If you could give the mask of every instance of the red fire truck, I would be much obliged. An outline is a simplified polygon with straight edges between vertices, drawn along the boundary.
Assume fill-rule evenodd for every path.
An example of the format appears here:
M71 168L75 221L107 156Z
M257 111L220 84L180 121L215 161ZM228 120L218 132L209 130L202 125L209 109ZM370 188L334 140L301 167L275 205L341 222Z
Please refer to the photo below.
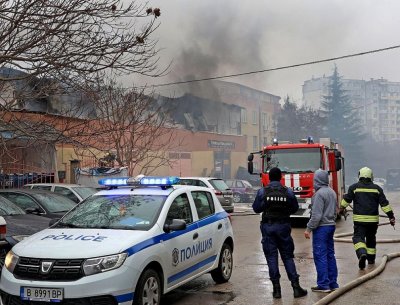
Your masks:
M308 138L297 143L284 142L280 143L275 138L272 145L265 146L261 151L251 153L248 157L248 170L250 174L259 174L261 178L261 182L262 186L266 186L269 182L269 170L274 167L279 167L282 172L282 184L292 189L297 197L299 204L299 211L291 217L309 218L311 199L314 193L313 180L315 170L322 169L329 171L329 179L330 185L337 194L338 200L338 207L345 191L344 174L344 158L342 155L342 150L339 144L332 142L330 138L321 138L319 143L314 143L312 136ZM254 173L254 154L259 154L261 158L261 173Z

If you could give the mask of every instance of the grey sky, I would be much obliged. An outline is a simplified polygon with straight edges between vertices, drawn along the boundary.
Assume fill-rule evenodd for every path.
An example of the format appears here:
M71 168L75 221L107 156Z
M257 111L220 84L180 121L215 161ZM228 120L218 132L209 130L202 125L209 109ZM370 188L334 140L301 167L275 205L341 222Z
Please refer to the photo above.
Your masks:
M159 40L158 46L162 49L160 63L164 65L172 61L169 75L161 78L144 80L149 84L156 84L180 80L265 69L333 57L400 44L399 34L400 20L397 15L400 10L400 2L395 0L374 1L370 0L333 0L327 1L305 0L268 0L264 1L248 0L156 0L148 2L150 6L161 8L160 26L153 37ZM311 66L247 76L225 79L228 81L241 83L283 97L288 94L296 100L301 101L301 87L304 81L311 78L331 74L334 63L330 62ZM400 81L400 75L398 67L400 63L400 49L335 62L341 75L347 78L365 79L382 77L392 81ZM143 79L138 80L131 77L127 82L143 83Z

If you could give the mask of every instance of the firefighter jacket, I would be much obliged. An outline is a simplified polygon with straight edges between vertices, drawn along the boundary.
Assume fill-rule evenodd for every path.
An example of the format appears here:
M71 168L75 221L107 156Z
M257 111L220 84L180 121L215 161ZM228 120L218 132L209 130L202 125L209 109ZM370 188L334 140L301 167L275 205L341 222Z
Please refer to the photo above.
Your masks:
M394 218L393 210L385 196L381 187L370 181L359 181L349 187L347 194L344 195L340 207L345 208L353 201L353 219L354 223L365 224L377 224L379 221L379 205L389 218L389 219Z

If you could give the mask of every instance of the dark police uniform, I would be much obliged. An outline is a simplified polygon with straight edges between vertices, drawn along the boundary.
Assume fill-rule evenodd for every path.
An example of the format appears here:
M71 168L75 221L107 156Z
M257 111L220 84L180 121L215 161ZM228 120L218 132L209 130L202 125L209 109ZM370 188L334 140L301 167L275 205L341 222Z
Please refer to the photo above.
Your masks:
M346 208L353 200L353 217L354 227L353 242L356 253L359 260L362 255L366 255L369 263L374 263L376 255L376 236L379 220L379 205L391 220L394 216L393 211L383 192L382 188L370 181L359 181L349 187L347 194L345 194L341 202L341 208Z
M285 187L278 181L272 181L267 187L258 190L253 206L253 210L257 213L263 213L260 227L262 235L262 241L263 249L269 269L269 275L272 282L280 280L280 274L278 264L278 250L279 252L289 279L292 282L298 282L299 275L297 273L294 261L294 243L291 234L290 215L296 212L299 207L298 202L292 190Z

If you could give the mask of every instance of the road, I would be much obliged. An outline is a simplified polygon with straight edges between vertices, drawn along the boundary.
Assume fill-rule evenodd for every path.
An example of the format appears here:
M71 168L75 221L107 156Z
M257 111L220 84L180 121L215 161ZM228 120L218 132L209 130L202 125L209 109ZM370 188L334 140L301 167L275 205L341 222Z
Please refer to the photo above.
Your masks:
M237 208L232 218L235 237L234 262L234 268L231 280L227 284L215 285L208 273L197 279L166 295L162 300L162 304L179 305L214 305L218 304L241 305L249 304L256 305L272 304L289 305L304 305L313 304L327 294L311 292L309 288L315 285L316 275L312 254L311 241L304 238L304 227L294 227L292 233L295 243L295 258L301 285L308 289L308 296L300 299L294 299L292 289L286 275L282 264L280 264L281 271L282 299L274 300L271 295L272 287L268 275L268 268L261 248L259 226L260 216L252 213L247 204L241 204ZM385 305L400 304L398 297L398 292L400 288L400 257L388 263L387 267L380 275L347 293L331 303L335 305L344 304L374 304ZM391 243L380 243L377 247L377 258L375 266L369 266L363 271L358 270L358 262L351 243L335 242L335 246L339 275L339 285L343 285L375 269L381 262L382 255L386 253L399 252L399 245ZM388 225L380 226L377 235L378 239L387 239L400 238L400 222L397 231ZM400 216L400 192L388 192L387 196L396 214ZM346 221L340 220L337 225L336 233L352 232L352 224L351 217ZM383 218L382 223L387 221Z

